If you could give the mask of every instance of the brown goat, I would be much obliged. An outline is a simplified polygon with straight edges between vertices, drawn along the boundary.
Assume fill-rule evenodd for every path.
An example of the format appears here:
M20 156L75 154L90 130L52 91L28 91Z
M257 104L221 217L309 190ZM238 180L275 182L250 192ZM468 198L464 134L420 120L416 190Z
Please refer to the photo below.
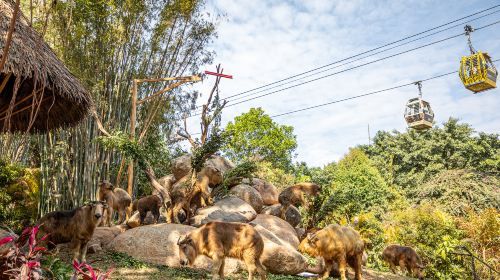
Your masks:
M108 207L103 222L104 226L112 226L112 222L114 211L118 211L119 218L118 225L126 221L130 215L129 207L132 200L128 193L124 190L120 188L113 188L113 184L105 180L100 182L99 187L99 192L98 197L100 201L105 201L108 205Z
M171 194L173 206L168 209L167 220L168 223L180 223L178 216L181 209L183 209L186 214L186 221L188 222L192 214L191 203L194 197L199 195L200 203L200 207L204 207L208 204L212 203L209 187L210 180L209 176L205 174L205 169L204 169L196 174L196 181L192 183L192 172L182 178L173 185Z
M255 273L259 274L261 279L265 280L267 277L266 271L260 261L261 256L264 248L264 243L261 236L251 225L238 223L216 222L210 222L197 229L192 231L178 241L179 249L179 254L181 265L192 265L198 255L203 255L207 256L213 260L213 279L223 278L224 274L225 257L230 257L243 260L247 268L249 274L248 279L252 280Z
M139 211L140 216L140 220L141 226L144 222L145 217L150 210L154 218L154 223L156 224L157 223L160 216L160 209L162 205L162 201L158 195L148 195L150 196L143 197L137 200L134 200L134 203L132 205L132 211Z
M290 205L295 205L299 203L303 205L307 208L309 207L308 202L304 195L305 194L312 196L317 194L321 191L321 187L313 183L300 183L293 186L287 188L280 193L278 199L279 203L282 204L280 217L286 221L286 212Z
M339 264L338 265L341 280L346 280L346 264L348 264L355 269L355 280L361 280L362 259L364 247L364 243L359 234L353 229L349 227L345 227L338 225L329 225L323 229L305 238L299 246L299 252L306 253L314 257L322 257L325 262L325 269L321 278L319 279L327 279L335 263Z
M93 234L96 227L101 220L105 210L109 206L104 202L91 202L91 203L69 211L57 211L51 212L42 217L38 222L42 235L49 234L45 241L49 249L53 249L58 244L70 242L74 254L73 259L84 262L86 257L87 249L87 245Z
M416 277L423 280L424 275L421 269L425 267L422 264L421 259L418 255L413 248L405 246L395 245L388 245L383 251L382 256L383 260L389 264L392 272L396 275L396 268L398 265L403 273L406 267L406 269L411 276Z

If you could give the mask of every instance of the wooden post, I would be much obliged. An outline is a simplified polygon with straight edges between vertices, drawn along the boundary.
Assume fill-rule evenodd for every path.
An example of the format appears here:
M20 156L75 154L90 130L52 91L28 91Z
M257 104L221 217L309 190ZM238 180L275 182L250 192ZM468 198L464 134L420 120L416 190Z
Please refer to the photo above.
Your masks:
M132 97L131 121L130 132L130 139L134 140L135 136L136 117L137 105L137 80L135 79L133 80ZM134 164L132 159L128 167L128 185L127 190L128 194L132 197L133 186L134 168Z

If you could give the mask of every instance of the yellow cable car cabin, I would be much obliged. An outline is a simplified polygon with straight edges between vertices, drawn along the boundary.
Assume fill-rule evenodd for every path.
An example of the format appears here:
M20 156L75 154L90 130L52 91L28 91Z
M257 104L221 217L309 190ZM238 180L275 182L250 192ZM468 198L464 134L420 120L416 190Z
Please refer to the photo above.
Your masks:
M487 53L477 52L469 56L463 56L461 60L459 75L465 87L475 93L483 91L490 89L496 88L496 82L498 74L497 70L493 64L490 56Z
M428 130L426 129L432 128L434 116L434 114L428 102L422 99L421 83L420 81L415 83L418 87L419 91L419 97L413 98L407 102L405 111L404 116L409 128L412 128L419 131Z
M494 65L490 56L486 53L480 52L481 51L476 52L471 43L470 34L473 30L472 26L466 25L465 30L471 55L462 57L460 65L459 75L465 87L475 93L491 89L496 88L496 83L498 72Z

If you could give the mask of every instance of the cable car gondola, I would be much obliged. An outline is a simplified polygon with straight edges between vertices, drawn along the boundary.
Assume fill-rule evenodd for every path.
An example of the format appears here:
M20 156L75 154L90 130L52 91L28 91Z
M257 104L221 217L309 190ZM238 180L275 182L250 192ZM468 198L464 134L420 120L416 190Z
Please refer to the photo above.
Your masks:
M496 88L496 83L498 72L494 65L490 56L486 53L479 51L476 52L471 43L470 33L474 31L470 25L465 25L465 35L467 36L468 44L471 54L470 56L462 56L460 66L459 75L465 87L470 90L476 93L491 89Z
M422 99L422 86L421 81L414 83L418 86L419 92L419 97L413 98L408 101L406 105L404 116L409 128L412 128L421 131L431 128L433 123L434 115L429 103Z

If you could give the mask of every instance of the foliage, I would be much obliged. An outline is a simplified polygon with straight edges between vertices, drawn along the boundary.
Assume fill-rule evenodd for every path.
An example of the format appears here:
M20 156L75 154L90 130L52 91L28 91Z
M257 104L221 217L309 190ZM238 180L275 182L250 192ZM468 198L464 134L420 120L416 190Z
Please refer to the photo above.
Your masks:
M147 161L147 157L144 150L135 139L131 139L126 133L121 131L118 131L109 136L101 136L95 139L105 147L109 149L114 149L119 151L126 157L130 160L137 161L140 166L145 166Z
M389 199L395 195L387 185L378 171L373 165L369 158L359 149L352 149L344 158L340 160L335 169L335 174L329 191L327 186L326 188L330 195L319 210L320 217L318 221L325 225L346 218L349 220L353 217L363 212L373 211L379 214L383 213L388 207Z
M191 162L192 167L197 173L201 170L206 160L220 150L221 147L223 146L226 139L225 136L216 129L211 132L213 133L208 137L205 143L198 147L193 148L193 154Z
M487 262L491 259L493 264L496 256L498 258L500 251L500 213L498 209L492 208L487 208L482 211L477 213L471 210L468 211L466 216L460 219L459 222L460 227L465 233L469 241L471 246L482 259Z
M21 280L28 279L41 279L42 275L41 259L43 253L48 249L36 245L47 237L45 236L40 239L37 238L37 234L39 230L39 226L35 226L33 227L29 227L24 230L19 237L9 236L0 240L0 245L8 243L13 243L13 246L10 246L8 251L4 257L3 262L0 266L0 269L4 275L10 275L12 279L17 279Z
M258 168L257 164L255 162L251 161L246 161L239 164L234 168L229 170L224 176L223 187L228 188L229 188L231 184L234 184L235 180L240 181L245 178L251 180L256 172Z
M73 262L73 267L75 271L71 279L72 280L76 280L80 278L86 280L104 280L108 278L112 271L110 268L107 272L103 273L99 273L101 272L97 269L93 268L90 264L84 263L86 262L78 263L75 259Z
M497 187L500 186L500 178L497 176L493 176L482 172L478 172L462 170L445 170L436 175L418 189L417 195L415 199L417 203L431 203L439 207L448 213L455 216L462 216L467 214L468 209L479 211L491 207L500 209L500 194Z
M39 175L39 170L26 168L21 165L7 162L0 159L0 223L16 231L20 231L25 225L30 224L37 218L39 189L40 181Z
M467 124L460 124L457 119L450 118L442 127L434 127L423 133L419 133L412 130L402 133L395 131L391 133L382 131L378 132L374 138L372 145L361 147L374 162L388 184L401 186L406 190L408 197L414 198L414 191L436 174L443 170L460 169L469 169L498 174L500 170L499 158L500 148L500 137L496 134L480 133L476 135L473 129Z
M150 1L112 0L100 1L78 0L61 1L21 0L21 8L27 18L68 68L82 83L92 96L96 112L107 131L126 131L130 126L131 91L133 79L185 76L198 73L200 66L210 64L215 53L208 46L216 36L217 15L205 13L205 1L180 0L166 1ZM8 150L26 150L24 159L33 158L38 159L41 166L43 186L41 190L40 207L41 214L57 209L70 209L82 203L85 199L95 196L98 182L103 179L115 180L123 157L118 151L108 150L93 139L100 134L94 118L87 118L76 127L55 131L45 135L32 135L27 143L36 143L22 146L15 145L22 136L16 136ZM154 142L161 153L156 153L147 145L145 151L155 172L163 175L164 169L159 168L166 143L170 144L176 129L176 119L193 108L199 94L188 87L184 86L142 104L137 109L136 134L142 139L138 142L145 145ZM141 83L138 88L138 100L170 85L176 81ZM136 167L134 176L141 192L146 192L146 181ZM150 130L140 137L145 127L150 124ZM127 175L124 167L121 178ZM157 155L154 160L150 154Z
M273 184L280 192L287 187L292 185L296 182L293 174L289 173L282 169L274 167L271 162L263 161L259 161L261 162L257 162L257 167L256 177L264 180L268 182Z
M413 247L422 258L425 268L426 278L435 279L462 279L466 273L459 255L452 254L458 246L463 245L461 241L463 234L456 226L451 216L429 204L425 204L414 208L410 208L391 213L385 223L385 235L387 244L398 244Z
M354 227L360 234L362 238L365 243L365 250L368 255L368 259L367 263L368 267L379 268L382 266L382 261L380 258L380 254L384 248L384 231L382 222L378 219L374 213L370 212L366 213L363 213L357 216L357 221L354 225Z
M255 158L266 161L271 162L274 167L278 167L287 170L291 169L292 164L293 154L297 146L296 136L294 135L292 126L280 125L272 120L261 108L251 108L248 112L236 117L233 122L229 122L225 129L225 134L229 136L229 140L223 149L224 153L234 162Z
M43 271L45 278L49 279L60 280L65 280L69 279L69 275L73 274L73 270L72 266L53 255L46 255L42 260L41 265L47 269Z

